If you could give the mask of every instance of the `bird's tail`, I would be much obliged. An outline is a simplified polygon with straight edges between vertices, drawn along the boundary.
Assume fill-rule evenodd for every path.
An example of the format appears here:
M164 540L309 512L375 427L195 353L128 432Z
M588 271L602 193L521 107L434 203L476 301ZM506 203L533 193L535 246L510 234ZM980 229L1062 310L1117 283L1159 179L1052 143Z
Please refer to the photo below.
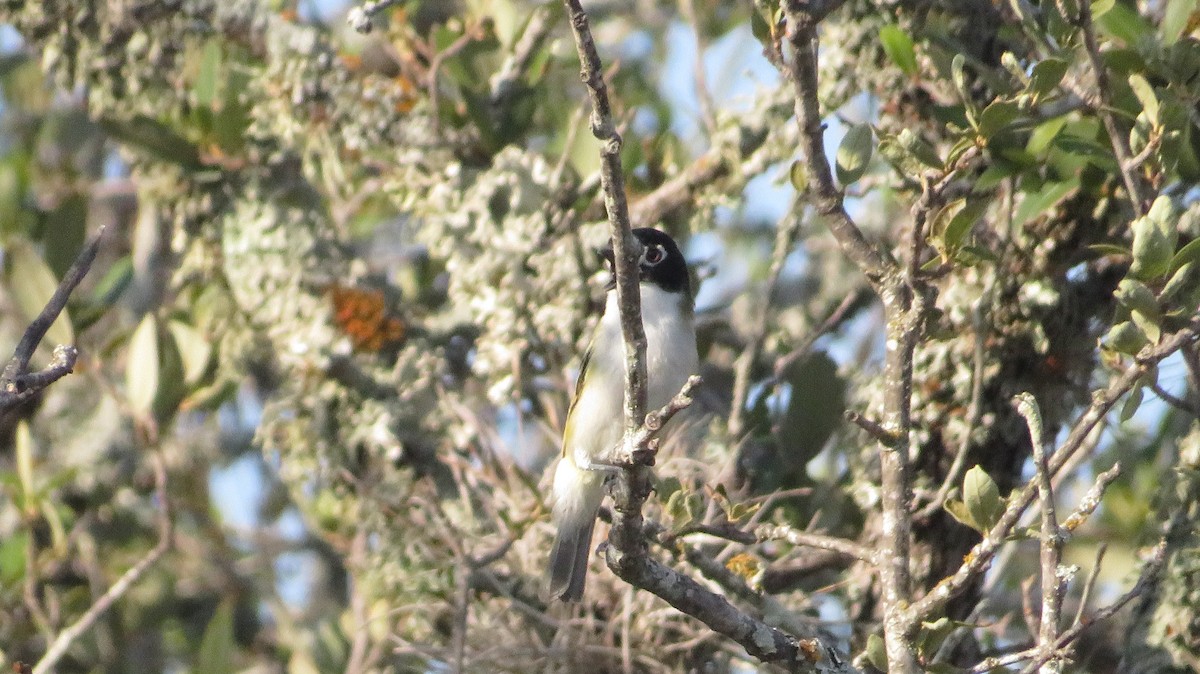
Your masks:
M603 493L603 472L578 469L568 457L562 457L556 470L554 484L554 521L558 528L548 563L548 588L551 597L565 601L577 601L582 598L587 571L592 536L597 512Z

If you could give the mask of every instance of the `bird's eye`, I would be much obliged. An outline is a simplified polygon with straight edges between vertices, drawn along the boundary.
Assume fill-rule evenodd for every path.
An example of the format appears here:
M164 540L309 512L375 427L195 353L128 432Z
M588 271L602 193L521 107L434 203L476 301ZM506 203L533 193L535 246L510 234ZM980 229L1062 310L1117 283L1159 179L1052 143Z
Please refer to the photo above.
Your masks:
M645 250L644 258L647 264L656 265L662 262L666 255L665 251L661 246L655 245L651 245Z

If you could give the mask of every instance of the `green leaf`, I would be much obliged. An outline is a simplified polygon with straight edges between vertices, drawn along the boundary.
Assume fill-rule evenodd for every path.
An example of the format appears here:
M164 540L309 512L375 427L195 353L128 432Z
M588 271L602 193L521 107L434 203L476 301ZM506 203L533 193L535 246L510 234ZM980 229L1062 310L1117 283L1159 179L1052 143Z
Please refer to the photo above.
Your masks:
M198 383L207 370L212 351L212 347L206 338L191 326L178 320L171 320L168 324L168 328L172 335L181 361L185 384L190 386Z
M234 632L234 615L235 603L233 599L227 598L220 603L206 628L197 654L195 674L226 674L235 670L233 657L237 650Z
M1153 88L1145 78L1140 74L1134 73L1128 76L1128 83L1141 104L1143 109L1152 125L1157 126L1159 122L1159 102Z
M15 585L23 579L25 575L26 549L30 542L30 533L24 529L18 529L17 531L4 537L0 542L0 587L10 587Z
M197 77L192 89L194 100L198 105L210 108L214 108L217 101L222 56L220 43L216 40L211 38L204 46Z
M989 139L1006 127L1019 116L1020 112L1018 105L1014 102L1001 100L995 100L984 109L979 116L978 132L984 139Z
M972 245L963 245L954 253L954 261L958 264L968 267L972 267L983 261L993 262L998 262L1000 258L995 253L988 249L983 247Z
M880 29L879 35L883 49L890 59L907 75L914 76L918 74L918 65L916 60L914 44L911 38L900 28L894 25L887 25Z
M1047 150L1066 124L1068 119L1064 116L1059 116L1048 120L1035 127L1030 136L1025 149L1032 154L1040 156Z
M1096 244L1091 244L1087 246L1088 250L1104 255L1117 255L1127 257L1131 256L1131 251L1124 247L1114 244L1098 243Z
M1144 387L1138 386L1132 390L1126 399L1121 409L1119 418L1121 423L1128 421L1136 412L1140 406L1144 396Z
M683 490L683 483L676 477L671 476L660 478L656 477L654 489L657 499L665 504L672 495L679 491Z
M1140 311L1147 315L1158 316L1159 312L1158 302L1153 291L1144 284L1135 279L1125 278L1119 284L1114 294L1117 300L1123 305L1131 310Z
M1099 18L1108 12L1114 7L1116 0L1096 0L1090 4L1091 14L1093 19Z
M951 148L947 154L946 165L953 166L957 163L962 154L976 145L976 139L968 137L962 137L951 146Z
M1131 320L1146 336L1150 343L1157 344L1161 338L1160 316L1156 307L1154 313L1148 313L1137 309L1131 310Z
M1190 261L1184 264L1174 271L1165 285L1159 294L1160 302L1165 303L1173 301L1178 293L1186 289L1194 288L1196 281L1191 278L1193 273L1200 266L1200 262Z
M1172 258L1169 264L1169 273L1174 274L1185 265L1191 262L1200 261L1200 237L1192 240L1182 247Z
M897 142L908 152L920 162L931 168L940 169L944 168L944 164L933 146L906 127L897 135Z
M959 626L969 626L946 617L942 617L932 622L923 622L917 640L918 651L924 656L926 660L931 660L948 636Z
M952 80L962 99L969 107L971 99L967 85L965 71L965 58L963 54L959 53L953 57L951 65L952 76Z
M1024 225L1045 213L1051 209L1072 192L1079 187L1079 178L1077 176L1062 182L1048 182L1039 190L1035 192L1027 192L1023 200L1014 215L1014 221L1020 225Z
M58 280L31 243L23 238L15 237L7 243L5 254L8 263L5 276L6 284L25 322L33 321L49 302L58 286ZM75 344L74 330L66 309L63 310L47 332L43 343L51 346Z
M695 494L685 489L681 489L672 493L668 499L664 509L670 519L672 530L678 530L691 523L695 518L695 509L694 504Z
M152 118L142 115L137 115L127 120L105 118L100 121L100 126L114 138L135 148L143 150L153 157L191 169L203 168L199 151L195 145L170 127Z
M159 360L158 327L157 322L152 314L146 314L134 332L129 343L126 367L126 393L130 404L134 412L143 417L149 417L159 386Z
M789 172L789 178L791 183L798 193L802 193L806 191L808 184L807 173L804 164L799 160L795 160L791 165Z
M1175 43L1182 35L1192 17L1197 15L1198 10L1195 0L1167 0L1166 8L1160 27L1162 37L1165 44Z
M66 526L63 519L63 512L67 509L58 507L48 498L40 498L37 505L43 519L46 523L51 533L51 546L57 555L64 556L68 554Z
M1056 58L1048 58L1034 65L1030 75L1030 81L1027 87L1027 91L1038 96L1044 96L1058 87L1068 69L1069 65L1067 61Z
M968 471L964 477L963 488L963 501L972 521L976 524L976 529L981 533L985 533L991 529L1000 518L1004 511L1004 501L1000 497L997 485L983 468L977 465Z
M851 184L858 180L865 172L872 154L872 134L871 127L865 123L849 127L838 149L836 156L836 169L839 182L844 186Z
M874 633L869 635L865 652L867 659L873 667L880 671L884 672L888 672L888 662L884 640L880 635Z
M779 469L789 474L803 474L806 466L821 450L832 434L840 425L845 406L846 382L838 375L836 363L824 352L815 352L790 367L784 374L785 380L792 386L787 407L778 424Z
M61 200L54 209L45 214L43 221L43 231L40 238L44 243L46 261L57 278L61 278L73 263L85 243L88 206L88 197L74 192Z
M1146 215L1135 220L1132 225L1133 232L1132 263L1129 274L1135 278L1149 281L1157 279L1169 272L1174 254L1178 233L1175 226L1178 215L1174 202L1170 197L1163 195L1157 198Z
M1136 355L1147 342L1145 335L1130 321L1122 321L1112 326L1101 341L1106 348L1127 355Z
M27 421L23 419L18 423L14 439L14 449L16 461L17 473L22 494L23 508L26 514L30 513L34 506L34 502L37 491L34 480L33 467L33 441Z
M1010 74L1015 80L1024 82L1028 79L1025 70L1015 56L1011 51L1004 51L1001 56L1001 64Z
M952 248L960 247L967 234L985 212L990 202L982 200L967 201L965 206L952 216L945 229L943 237L946 244Z
M1102 29L1131 47L1136 47L1142 39L1152 37L1153 31L1149 23L1141 17L1137 9L1124 3L1111 2L1111 7L1099 15L1097 22Z

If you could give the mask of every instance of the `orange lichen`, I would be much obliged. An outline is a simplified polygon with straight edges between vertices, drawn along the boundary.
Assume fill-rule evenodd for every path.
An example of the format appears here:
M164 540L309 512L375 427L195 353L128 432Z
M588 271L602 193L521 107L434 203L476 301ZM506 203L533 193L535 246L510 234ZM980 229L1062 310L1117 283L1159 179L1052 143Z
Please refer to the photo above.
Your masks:
M741 553L731 558L726 564L726 568L744 579L748 580L758 573L759 569L759 561L754 557L746 553Z
M334 311L334 321L338 326L351 340L355 350L367 352L377 352L400 343L406 334L406 324L401 317L391 314L386 306L384 294L381 290L353 288L334 285L330 290Z

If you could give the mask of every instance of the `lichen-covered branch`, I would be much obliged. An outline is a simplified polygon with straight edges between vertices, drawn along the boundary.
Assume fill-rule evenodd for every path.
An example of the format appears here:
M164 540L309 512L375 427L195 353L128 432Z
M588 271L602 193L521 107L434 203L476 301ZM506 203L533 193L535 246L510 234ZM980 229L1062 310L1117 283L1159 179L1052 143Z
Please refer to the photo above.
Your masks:
M796 118L799 124L810 193L819 212L826 217L830 229L844 253L865 274L882 298L887 327L883 374L885 391L883 429L897 441L892 446L881 442L880 463L882 478L882 530L879 572L883 587L884 637L889 666L904 674L918 672L911 636L915 625L905 620L904 609L910 600L912 580L909 568L909 550L912 539L911 491L908 460L912 389L912 358L923 317L923 295L914 292L914 281L890 254L871 245L846 211L842 193L834 182L824 144L824 124L817 95L817 23L821 18L809 4L791 0L786 5L787 39L792 51L790 62L778 55L796 95Z
M1020 415L1026 420L1033 449L1035 474L1041 517L1040 544L1041 589L1042 603L1037 642L1044 653L1052 653L1058 636L1062 597L1064 586L1059 570L1062 544L1054 503L1053 491L1044 447L1045 443L1041 414L1034 396L1028 392L1016 395L1014 403Z

